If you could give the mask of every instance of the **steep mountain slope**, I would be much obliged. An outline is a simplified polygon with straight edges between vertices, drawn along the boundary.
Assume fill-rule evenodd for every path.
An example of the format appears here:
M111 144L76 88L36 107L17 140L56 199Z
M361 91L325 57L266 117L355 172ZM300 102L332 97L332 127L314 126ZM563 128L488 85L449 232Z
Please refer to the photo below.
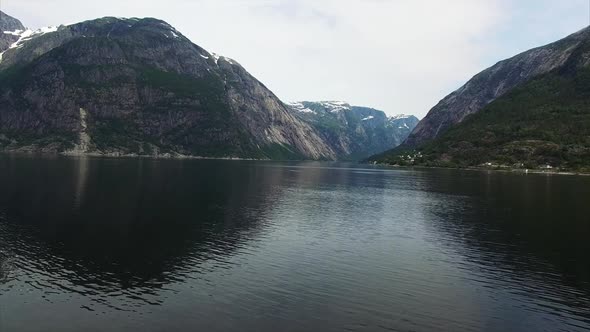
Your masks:
M183 155L219 157L334 159L337 155L322 139L314 129L296 116L270 91L233 60L212 54L194 44L166 22L155 19L132 19L105 18L72 25L21 34L17 45L5 51L0 64L0 150L130 155Z
M25 29L22 23L17 19L7 14L0 10L0 30L3 31L8 31L23 30Z
M305 101L288 104L296 114L317 130L331 148L337 153L340 159L357 160L366 158L374 154L382 152L399 145L409 134L418 123L418 119L413 116L400 115L388 118L384 112L370 108L364 107L352 106L344 102L311 102Z
M14 43L18 41L19 37L17 33L25 30L25 28L20 21L0 11L0 54L6 50Z
M571 55L579 48L580 44L587 40L590 32L587 28L557 42L525 52L512 58L502 61L490 68L485 70L477 75L462 87L445 98L429 112L403 144L404 148L416 147L439 136L452 126L463 121L469 115L478 112L490 103L515 88L540 75L548 73L555 69L562 67Z
M375 158L382 162L405 165L456 166L462 167L477 166L488 166L518 168L557 168L561 170L590 171L590 34L587 30L573 36L578 40L575 47L567 51L568 55L561 65L511 90L485 107L481 111L466 117L461 123L452 127L437 138L414 149L405 147L400 148L394 153L388 153Z

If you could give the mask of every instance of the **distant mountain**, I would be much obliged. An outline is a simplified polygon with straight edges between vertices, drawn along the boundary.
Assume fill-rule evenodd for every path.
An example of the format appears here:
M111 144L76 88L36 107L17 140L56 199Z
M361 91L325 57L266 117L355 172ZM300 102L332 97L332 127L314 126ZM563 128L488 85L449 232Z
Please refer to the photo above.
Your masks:
M25 28L20 21L0 11L0 32L5 32L0 34L0 53L6 50L19 39L18 33L25 30Z
M104 18L71 25L41 29L34 31L25 29L20 22L2 12L1 20L2 54L0 65L0 150L11 151L66 153L70 154L188 156L287 159L335 159L338 155L313 127L292 112L269 90L234 60L213 54L197 46L166 22L150 18L142 19Z
M585 29L555 43L526 52L482 72L460 89L446 98L430 112L401 147L373 158L373 160L395 164L413 164L443 166L479 166L535 168L558 168L562 170L577 170L590 171L590 86L590 29Z
M303 101L288 104L297 115L316 130L328 145L336 152L340 159L357 160L364 159L370 156L387 150L397 146L405 140L419 121L416 117L409 115L400 115L388 118L384 112L366 107L352 106L345 102L330 101L318 102Z
M0 11L0 30L3 31L8 31L25 30L25 28L23 24L17 19L7 14L2 11Z

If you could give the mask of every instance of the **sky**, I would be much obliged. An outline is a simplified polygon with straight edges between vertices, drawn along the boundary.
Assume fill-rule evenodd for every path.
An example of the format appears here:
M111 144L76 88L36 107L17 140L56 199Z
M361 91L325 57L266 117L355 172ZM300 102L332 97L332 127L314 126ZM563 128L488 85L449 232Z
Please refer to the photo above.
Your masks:
M377 108L391 115L403 113L423 117L439 101L479 72L499 61L531 48L552 42L588 26L590 18L589 0L310 0L103 0L90 1L69 0L0 0L1 10L19 19L29 28L73 23L104 16L131 17L157 17L170 23L196 44L210 51L235 59L284 101L321 100L341 100L356 105Z

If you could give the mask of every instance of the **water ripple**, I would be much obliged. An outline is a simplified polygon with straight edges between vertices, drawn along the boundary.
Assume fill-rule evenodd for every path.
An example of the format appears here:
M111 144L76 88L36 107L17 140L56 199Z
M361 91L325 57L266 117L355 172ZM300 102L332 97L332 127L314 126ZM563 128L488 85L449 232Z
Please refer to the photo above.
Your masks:
M8 158L0 157L0 275L0 330L5 331L76 330L85 325L99 330L318 331L529 331L533 330L582 331L590 328L590 267L587 263L590 231L589 180L585 178L528 176L440 170L397 170L317 163L267 163L255 162Z

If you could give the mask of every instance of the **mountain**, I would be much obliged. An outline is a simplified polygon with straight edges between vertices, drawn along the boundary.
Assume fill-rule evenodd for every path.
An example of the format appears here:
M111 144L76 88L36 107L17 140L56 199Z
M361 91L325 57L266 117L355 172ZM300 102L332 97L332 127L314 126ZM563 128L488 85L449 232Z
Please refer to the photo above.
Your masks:
M340 159L351 160L357 160L364 159L372 155L388 150L401 144L415 127L419 120L415 116L401 115L388 118L384 112L366 107L352 106L348 103L334 101L314 102L304 101L287 104L297 115L316 130L328 145L336 152Z
M334 159L338 156L314 128L293 113L275 95L234 60L213 54L196 45L167 23L158 19L116 18L109 17L66 26L27 30L17 21L2 13L2 36L13 41L3 52L0 64L0 151L47 152L73 154L187 156L289 159Z
M21 22L17 19L8 15L0 10L0 30L3 31L8 31L25 30L25 28Z
M416 147L437 137L446 131L450 127L463 121L468 115L476 113L495 100L517 87L528 82L532 79L552 71L563 66L579 47L587 41L589 31L585 29L557 42L527 51L512 58L502 61L478 74L456 91L452 93L437 104L418 125L412 133L404 143L404 147Z
M402 165L455 166L464 167L477 166L521 168L544 168L580 171L590 171L590 90L590 29L585 29L551 45L532 50L505 61L479 74L462 88L443 100L416 129L404 145L395 150L373 158L377 161Z
M0 32L9 32L7 33L0 33L0 52L4 52L6 50L14 43L20 38L16 35L20 31L24 31L25 28L20 21L0 11Z

